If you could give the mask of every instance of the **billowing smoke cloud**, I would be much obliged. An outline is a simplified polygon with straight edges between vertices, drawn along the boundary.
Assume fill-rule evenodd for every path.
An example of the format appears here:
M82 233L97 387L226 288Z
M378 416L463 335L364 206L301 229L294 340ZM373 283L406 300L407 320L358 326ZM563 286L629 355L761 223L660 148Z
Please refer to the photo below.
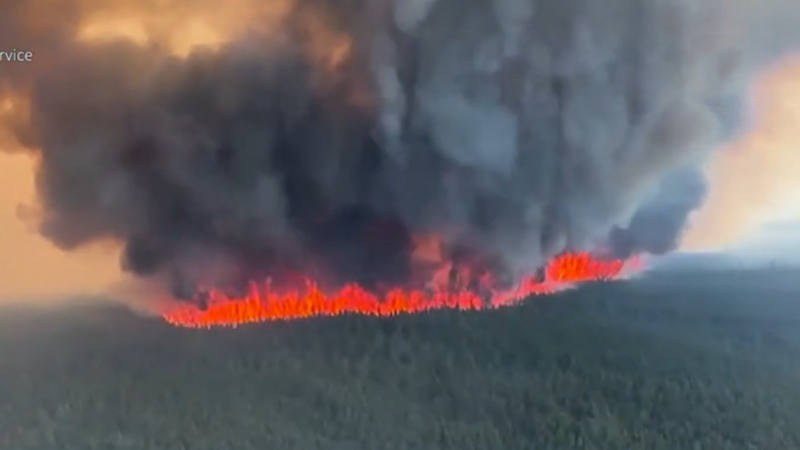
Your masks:
M741 114L736 99L753 68L774 56L746 46L768 21L752 19L751 7L732 0L520 0L236 1L225 4L178 0L168 12L154 2L64 1L55 4L43 0L14 2L0 13L0 44L34 51L36 61L0 71L2 90L17 99L14 120L6 122L17 140L39 157L40 233L68 251L106 238L124 243L123 267L139 276L168 277L174 286L194 286L198 280L249 277L284 271L321 269L342 279L376 282L403 275L402 262L413 235L435 232L445 237L449 248L480 253L512 273L531 272L562 251L613 245L619 252L667 251L676 245L687 216L702 200L705 186L696 169L735 128ZM777 1L765 7L773 14L788 7Z
M653 197L643 202L626 226L613 228L610 235L611 246L617 255L625 257L644 251L654 254L664 254L676 249L678 243L677 238L681 236L686 226L686 218L700 206L707 193L708 188L704 174L699 168L687 167L669 173L662 181Z

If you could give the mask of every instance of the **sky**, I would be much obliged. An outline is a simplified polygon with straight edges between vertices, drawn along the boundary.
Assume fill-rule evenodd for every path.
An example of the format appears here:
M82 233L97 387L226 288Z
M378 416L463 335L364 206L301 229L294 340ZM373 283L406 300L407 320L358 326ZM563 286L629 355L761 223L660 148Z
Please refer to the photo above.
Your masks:
M692 219L692 226L684 237L683 250L705 250L730 246L745 237L770 233L770 228L760 229L765 222L800 220L800 119L800 57L791 57L764 72L752 90L753 118L749 132L739 139L722 147L707 168L711 185L711 192L704 206Z
M0 153L0 178L3 188L0 192L0 299L5 302L15 299L29 301L33 299L45 301L66 297L73 294L92 293L104 290L110 283L120 280L116 251L98 248L76 254L68 254L58 249L27 227L17 214L18 206L35 203L34 174L34 162L24 154L11 155Z

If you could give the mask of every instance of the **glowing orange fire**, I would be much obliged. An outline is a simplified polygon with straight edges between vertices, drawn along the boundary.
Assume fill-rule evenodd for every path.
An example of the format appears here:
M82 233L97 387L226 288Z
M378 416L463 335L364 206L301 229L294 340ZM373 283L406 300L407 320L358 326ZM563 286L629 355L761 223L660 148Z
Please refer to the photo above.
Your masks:
M581 282L596 280L611 280L619 277L628 269L639 264L637 260L600 260L588 253L563 254L547 266L543 279L527 278L514 289L504 290L489 290L485 296L465 287L453 288L452 279L448 282L443 281L443 277L452 278L450 268L445 267L438 271L427 289L414 290L394 289L383 295L377 295L357 285L348 285L333 294L326 294L314 281L306 280L302 289L278 292L272 289L269 282L260 285L252 284L248 295L243 298L232 298L219 291L210 291L207 308L203 310L192 305L182 304L164 313L163 317L168 323L178 326L194 328L231 327L251 323L271 321L282 321L320 316L333 316L347 314L356 314L376 316L390 316L415 313L444 308L464 310L492 309L516 304L530 296L553 293Z

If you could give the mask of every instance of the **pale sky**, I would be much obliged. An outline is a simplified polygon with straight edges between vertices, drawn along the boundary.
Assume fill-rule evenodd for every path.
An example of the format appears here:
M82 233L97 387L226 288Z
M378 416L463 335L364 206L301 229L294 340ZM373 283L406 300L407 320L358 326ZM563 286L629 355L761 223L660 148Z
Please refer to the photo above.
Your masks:
M102 290L111 282L119 279L117 257L113 252L96 249L89 254L67 255L28 229L17 216L16 211L18 205L31 202L35 199L33 173L33 162L25 155L10 155L0 153L0 178L2 185L0 192L0 302L10 299L54 297L62 297L72 294L92 293Z
M692 226L685 237L683 250L709 250L734 244L744 236L751 234L768 220L800 220L800 57L786 59L783 63L765 73L753 89L755 111L752 131L738 141L726 145L718 151L708 168L711 189L709 197L701 210L693 216Z

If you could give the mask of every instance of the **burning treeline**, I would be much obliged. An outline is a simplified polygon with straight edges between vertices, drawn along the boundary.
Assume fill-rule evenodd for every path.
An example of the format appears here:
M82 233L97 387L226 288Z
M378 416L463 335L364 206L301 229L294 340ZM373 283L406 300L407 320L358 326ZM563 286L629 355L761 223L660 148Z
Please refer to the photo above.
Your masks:
M136 276L164 283L174 296L219 304L224 296L264 297L303 283L310 294L331 299L360 288L356 298L389 298L403 288L431 298L449 291L445 304L460 295L518 298L549 279L557 284L615 276L623 269L619 259L646 252L665 253L676 247L690 213L701 204L706 187L700 166L739 126L739 93L754 65L765 60L763 52L743 47L753 30L747 8L734 0L687 1L677 0L335 0L140 1L18 1L0 6L0 42L33 50L36 61L0 70L5 140L38 157L40 207L34 214L43 235L67 251L104 239L123 243L123 267ZM269 280L270 288L260 296L251 291ZM357 307L333 306L332 314ZM777 0L769 8L784 8Z

